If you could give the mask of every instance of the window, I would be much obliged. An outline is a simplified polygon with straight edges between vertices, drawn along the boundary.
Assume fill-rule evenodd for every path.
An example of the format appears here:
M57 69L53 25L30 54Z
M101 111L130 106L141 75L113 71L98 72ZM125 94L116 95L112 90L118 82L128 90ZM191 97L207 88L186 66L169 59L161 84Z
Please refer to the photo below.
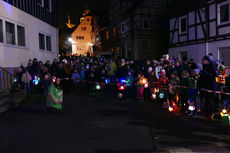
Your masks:
M126 31L126 23L124 22L122 23L121 24L121 33L125 33Z
M106 38L108 41L109 37L109 31L106 31Z
M143 29L145 30L149 30L150 28L150 20L148 19L143 19Z
M82 27L82 31L86 31L88 29L86 27Z
M52 47L51 38L50 36L46 36L46 47L47 51L52 51Z
M39 33L39 46L40 50L45 50L45 38L44 34Z
M149 44L150 46L149 41L150 40L144 40L143 43L143 49L144 51L148 51L149 49Z
M3 42L3 29L2 20L0 18L0 42Z
M44 0L44 8L50 11L51 11L51 1L49 0Z
M184 17L180 19L180 33L186 33L187 31L187 19L188 18Z
M113 36L116 37L116 27L113 27Z
M45 1L41 0L37 0L37 4L43 7L44 5L43 1L44 2Z
M10 23L11 22L6 22L6 42L9 44L15 44L15 28L14 24Z
M77 50L82 50L81 47L82 46L77 46Z
M225 4L225 5L220 6L220 22L223 23L221 22L225 22L229 21L229 4Z
M25 28L21 26L18 25L17 28L18 41L18 45L21 46L26 46L25 43Z
M156 7L157 5L157 0L150 0L150 7Z

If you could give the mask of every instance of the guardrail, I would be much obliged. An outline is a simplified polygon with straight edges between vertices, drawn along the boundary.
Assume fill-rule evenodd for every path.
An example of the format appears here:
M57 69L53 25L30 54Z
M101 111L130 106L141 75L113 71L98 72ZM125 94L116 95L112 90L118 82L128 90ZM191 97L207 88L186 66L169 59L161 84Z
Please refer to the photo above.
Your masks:
M4 94L9 95L12 87L13 79L13 75L5 69L1 67L0 68L0 93Z

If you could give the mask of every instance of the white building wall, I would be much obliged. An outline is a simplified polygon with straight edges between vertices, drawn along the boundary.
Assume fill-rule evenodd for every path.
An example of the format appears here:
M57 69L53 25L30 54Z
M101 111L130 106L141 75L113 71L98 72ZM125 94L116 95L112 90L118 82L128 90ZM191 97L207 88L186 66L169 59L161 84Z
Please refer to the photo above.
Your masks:
M179 59L181 51L182 52L187 52L187 54L188 60L192 58L195 62L200 63L201 63L202 58L206 55L205 54L206 47L205 43L201 43L203 44L198 44L186 46L177 47L173 48L169 48L169 55Z
M3 67L17 67L21 65L21 63L25 66L27 66L27 63L29 59L36 58L44 62L48 60L52 61L54 58L58 58L58 29L26 13L15 7L14 7L3 1L0 1L0 17L3 21L3 23L4 43L0 43L0 66ZM17 29L15 28L15 35L16 45L12 45L6 44L5 29L5 21L11 22L12 23L16 25L14 26L20 25L24 27L25 28L26 42L26 47L21 47L17 46ZM46 35L51 36L52 47L52 51L41 51L39 48L39 36L38 38L39 33L45 34Z

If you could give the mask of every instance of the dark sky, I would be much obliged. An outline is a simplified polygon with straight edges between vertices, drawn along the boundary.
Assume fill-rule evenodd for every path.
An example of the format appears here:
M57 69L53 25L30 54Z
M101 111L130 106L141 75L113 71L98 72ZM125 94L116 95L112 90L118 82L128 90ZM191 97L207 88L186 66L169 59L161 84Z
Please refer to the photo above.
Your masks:
M57 0L58 2L58 20L59 28L62 28L67 21L67 16L69 11L71 18L71 22L75 24L78 24L80 19L79 19L82 13L85 8L86 4L86 0ZM92 11L98 11L107 9L108 3L109 0L88 0L88 6L91 10Z

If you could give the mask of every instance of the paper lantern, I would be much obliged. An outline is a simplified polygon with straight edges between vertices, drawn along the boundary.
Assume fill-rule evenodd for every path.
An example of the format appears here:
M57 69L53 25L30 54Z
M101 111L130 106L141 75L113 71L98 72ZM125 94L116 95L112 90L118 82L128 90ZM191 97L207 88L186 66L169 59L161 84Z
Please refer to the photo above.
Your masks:
M102 89L101 88L101 87L98 83L96 86L97 91L98 90Z
M163 99L164 97L164 93L160 93L159 96L160 99Z
M123 94L122 93L118 93L118 98L122 98L123 96Z

